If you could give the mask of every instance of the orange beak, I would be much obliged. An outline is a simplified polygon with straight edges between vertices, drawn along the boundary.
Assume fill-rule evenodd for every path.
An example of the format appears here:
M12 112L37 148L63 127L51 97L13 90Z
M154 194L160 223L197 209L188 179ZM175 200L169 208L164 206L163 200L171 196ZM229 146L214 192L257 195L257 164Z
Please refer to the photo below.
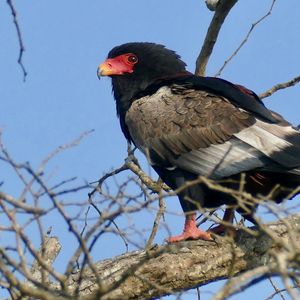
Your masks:
M133 73L132 66L131 66L125 63L121 56L118 57L106 59L102 64L100 64L97 70L97 75L100 80L101 75L102 76L122 75L126 73Z
M97 75L100 80L101 75L102 76L105 76L116 75L116 71L113 65L110 61L110 59L108 59L101 64L100 64L97 70Z

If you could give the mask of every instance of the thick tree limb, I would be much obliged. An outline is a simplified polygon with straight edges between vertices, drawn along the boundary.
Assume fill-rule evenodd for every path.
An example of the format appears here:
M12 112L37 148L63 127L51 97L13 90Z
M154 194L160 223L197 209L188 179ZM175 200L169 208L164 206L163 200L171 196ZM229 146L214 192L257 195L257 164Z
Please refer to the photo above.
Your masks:
M214 15L207 32L201 51L197 59L196 63L196 67L195 74L200 76L204 76L207 64L217 39L219 33L225 19L233 6L236 4L237 0L223 0L219 2Z
M205 0L206 5L209 10L214 11L216 10L218 3L219 5L220 0Z
M84 299L95 299L100 296L104 299L149 299L202 285L225 278L233 278L232 284L227 284L228 288L223 290L223 295L227 296L238 290L237 283L233 276L245 272L245 282L239 281L241 285L248 283L252 276L265 276L281 272L276 268L277 264L276 257L283 257L294 264L300 264L296 258L300 250L292 247L295 243L299 246L300 238L300 215L295 215L276 223L265 226L264 233L261 232L254 236L242 231L238 232L235 242L226 238L218 238L217 242L197 241L184 242L173 245L159 246L147 251L137 251L125 254L96 264L97 271L102 280L101 291L97 288L95 277L92 271L86 270L80 288L80 295L89 297ZM78 274L73 274L68 284L70 291L76 289ZM222 299L220 293L216 299ZM94 294L98 290L98 295Z

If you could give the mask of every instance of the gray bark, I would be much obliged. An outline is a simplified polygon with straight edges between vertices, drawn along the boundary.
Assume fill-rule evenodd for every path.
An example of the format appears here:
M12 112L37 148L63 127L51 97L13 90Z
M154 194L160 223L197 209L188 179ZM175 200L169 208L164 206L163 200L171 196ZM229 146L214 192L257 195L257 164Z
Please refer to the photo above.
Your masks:
M293 254L291 249L296 253L300 238L300 215L295 215L276 223L265 225L263 231L255 231L254 235L241 230L237 232L235 239L227 238L217 238L216 242L200 241L188 241L171 245L157 246L147 251L137 251L124 254L114 258L97 263L96 267L102 281L100 289L95 281L95 277L91 271L87 269L84 273L84 278L80 286L80 296L89 296L88 299L113 299L149 299L207 284L225 278L230 278L239 274L264 266L264 274L276 273L276 255L289 257ZM68 283L71 292L78 286L78 274L74 274ZM253 276L258 274L254 271Z

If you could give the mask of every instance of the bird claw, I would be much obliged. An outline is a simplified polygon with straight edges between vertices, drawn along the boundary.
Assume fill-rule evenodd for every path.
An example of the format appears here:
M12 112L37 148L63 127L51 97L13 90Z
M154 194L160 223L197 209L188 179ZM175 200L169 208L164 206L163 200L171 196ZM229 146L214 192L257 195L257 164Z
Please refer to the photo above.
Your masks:
M236 235L236 229L234 228L229 227L222 224L219 225L208 230L208 232L214 235L225 235L233 237L237 236Z
M181 241L190 240L197 240L199 239L209 241L213 241L213 239L210 233L208 232L203 231L196 228L196 229L189 231L184 231L181 235L173 236L167 239L168 244L169 243L173 243Z
M227 229L226 226L222 225L221 223L220 225L218 225L209 229L208 232L219 235L221 235L225 233Z

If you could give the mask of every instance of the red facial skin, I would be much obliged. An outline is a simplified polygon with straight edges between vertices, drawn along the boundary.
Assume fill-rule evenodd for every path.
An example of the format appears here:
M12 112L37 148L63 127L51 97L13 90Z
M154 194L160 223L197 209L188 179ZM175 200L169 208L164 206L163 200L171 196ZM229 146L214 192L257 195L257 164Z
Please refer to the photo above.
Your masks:
M98 68L98 76L105 76L122 75L126 73L133 73L133 69L135 64L138 63L138 59L136 55L132 53L126 53L113 58L109 58L104 61Z

